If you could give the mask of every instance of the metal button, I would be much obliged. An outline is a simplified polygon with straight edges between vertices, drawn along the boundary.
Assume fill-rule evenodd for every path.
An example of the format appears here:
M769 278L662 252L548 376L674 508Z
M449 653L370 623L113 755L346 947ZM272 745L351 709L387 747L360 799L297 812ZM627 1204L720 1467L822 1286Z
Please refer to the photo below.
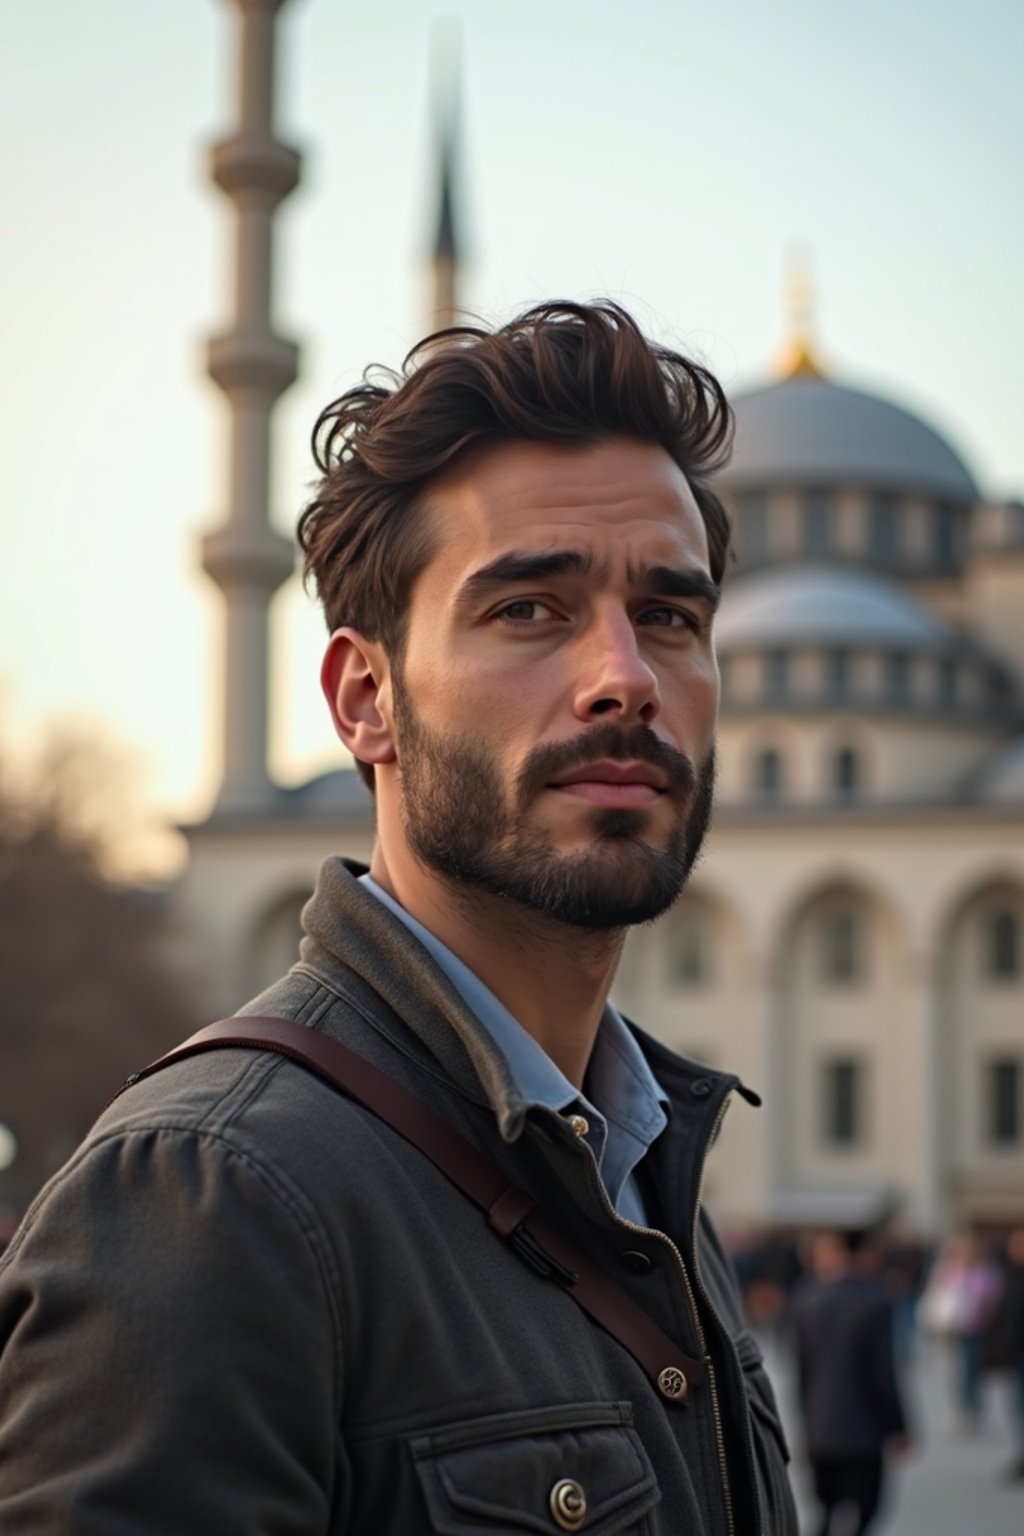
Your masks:
M653 1262L646 1253L638 1250L624 1250L619 1255L619 1260L623 1267L635 1274L648 1274L653 1268Z
M701 1078L694 1081L691 1085L690 1091L692 1096L700 1098L706 1097L712 1093L715 1085L712 1079L706 1078Z
M671 1400L676 1401L684 1400L688 1396L689 1388L687 1380L683 1372L676 1367L667 1367L659 1373L657 1384L662 1395Z
M568 1123L571 1128L578 1137L583 1137L587 1135L589 1131L589 1123L584 1116L577 1114L573 1114L568 1117Z
M572 1479L562 1479L553 1486L549 1498L549 1507L554 1521L562 1530L577 1531L582 1525L587 1515L587 1503L584 1491L580 1484Z

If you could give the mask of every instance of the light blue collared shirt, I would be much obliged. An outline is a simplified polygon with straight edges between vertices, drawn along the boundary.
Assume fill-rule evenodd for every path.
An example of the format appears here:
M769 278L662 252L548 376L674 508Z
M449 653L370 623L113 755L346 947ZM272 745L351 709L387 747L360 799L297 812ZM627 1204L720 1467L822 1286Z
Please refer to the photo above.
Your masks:
M581 1114L590 1125L585 1137L610 1200L621 1216L646 1227L648 1222L634 1171L667 1123L667 1099L636 1042L616 1009L609 1002L602 1016L587 1072L589 1099L575 1089L531 1035L516 1020L483 982L444 944L412 916L367 874L359 882L396 915L425 947L490 1034L528 1105Z

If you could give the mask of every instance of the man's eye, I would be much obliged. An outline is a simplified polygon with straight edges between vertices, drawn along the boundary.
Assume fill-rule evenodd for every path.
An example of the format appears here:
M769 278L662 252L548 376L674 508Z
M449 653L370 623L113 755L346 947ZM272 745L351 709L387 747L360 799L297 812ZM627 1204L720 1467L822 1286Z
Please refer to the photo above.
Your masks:
M639 617L639 623L653 627L699 629L699 622L695 615L686 610L665 605L645 609Z
M529 624L552 617L554 613L549 606L534 599L519 599L506 604L498 612L496 617L512 623Z

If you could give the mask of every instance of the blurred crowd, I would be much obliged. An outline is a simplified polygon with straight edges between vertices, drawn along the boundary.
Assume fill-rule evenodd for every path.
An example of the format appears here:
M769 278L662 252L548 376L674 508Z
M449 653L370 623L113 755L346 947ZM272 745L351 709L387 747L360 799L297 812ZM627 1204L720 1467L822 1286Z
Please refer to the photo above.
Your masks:
M1007 1476L1024 1487L1024 1228L1023 1224L996 1238L963 1231L934 1246L911 1233L889 1229L734 1234L730 1244L750 1321L757 1328L771 1331L794 1361L802 1446L822 1519L816 1536L833 1536L839 1530L861 1536L873 1528L883 1505L888 1462L912 1449L915 1431L906 1411L904 1377L921 1338L933 1342L949 1354L950 1431L965 1435L978 1431L985 1412L988 1380L998 1372L1009 1378L1016 1444Z

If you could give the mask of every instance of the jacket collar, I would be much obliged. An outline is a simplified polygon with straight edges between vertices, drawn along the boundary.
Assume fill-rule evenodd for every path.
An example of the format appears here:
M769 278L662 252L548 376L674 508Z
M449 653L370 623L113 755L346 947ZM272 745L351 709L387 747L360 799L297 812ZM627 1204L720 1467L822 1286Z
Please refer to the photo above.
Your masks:
M422 944L392 912L358 882L367 867L334 855L322 864L315 892L303 911L302 964L324 974L329 983L342 990L346 972L354 972L392 1011L441 1065L446 1075L467 1098L491 1105L503 1140L513 1143L522 1135L528 1107L501 1052L496 1047L491 1036ZM657 1076L677 1105L681 1099L692 1114L695 1098L716 1105L735 1087L753 1102L760 1102L733 1074L719 1073L675 1055L633 1028Z

